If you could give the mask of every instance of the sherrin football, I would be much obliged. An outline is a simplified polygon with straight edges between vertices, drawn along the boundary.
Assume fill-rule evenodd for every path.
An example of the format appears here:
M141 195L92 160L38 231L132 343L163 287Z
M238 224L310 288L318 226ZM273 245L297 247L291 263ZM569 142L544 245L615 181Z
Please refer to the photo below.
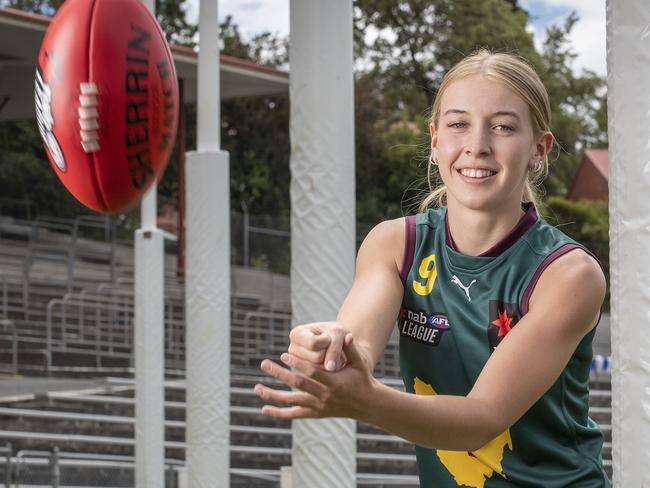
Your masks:
M162 176L174 144L178 112L178 83L170 49L154 16L140 0L66 0L52 21L46 33L39 53L35 84L35 101L38 126L49 159L55 172L65 186L81 203L98 212L119 212L136 204L148 188Z

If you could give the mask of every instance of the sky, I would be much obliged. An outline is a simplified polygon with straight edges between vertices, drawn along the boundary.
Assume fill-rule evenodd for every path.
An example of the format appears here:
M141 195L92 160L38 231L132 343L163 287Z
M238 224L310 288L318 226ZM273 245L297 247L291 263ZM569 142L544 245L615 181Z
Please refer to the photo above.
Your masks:
M606 74L605 19L605 0L519 0L520 5L530 12L531 22L528 28L534 33L536 43L540 45L544 38L546 26L561 23L572 10L579 15L579 20L574 27L571 36L572 47L578 55L573 69L579 72L584 68L592 70L601 75ZM258 33L269 31L286 35L289 31L289 0L219 0L219 16L221 21L228 15L232 15L234 22L238 25L243 36L249 38ZM195 23L198 18L198 0L188 0L188 20Z

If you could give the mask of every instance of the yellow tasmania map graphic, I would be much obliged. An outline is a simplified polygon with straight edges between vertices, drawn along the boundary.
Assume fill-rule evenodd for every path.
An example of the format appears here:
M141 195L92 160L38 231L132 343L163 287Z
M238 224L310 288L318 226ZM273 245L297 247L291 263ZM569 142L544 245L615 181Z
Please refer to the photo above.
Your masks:
M484 488L486 479L491 477L496 473L505 478L501 464L506 445L512 451L512 440L508 429L476 451L458 451L436 450L437 455L441 462L446 468L459 486L466 486L474 488ZM414 388L417 395L437 395L433 387L416 377L414 381Z

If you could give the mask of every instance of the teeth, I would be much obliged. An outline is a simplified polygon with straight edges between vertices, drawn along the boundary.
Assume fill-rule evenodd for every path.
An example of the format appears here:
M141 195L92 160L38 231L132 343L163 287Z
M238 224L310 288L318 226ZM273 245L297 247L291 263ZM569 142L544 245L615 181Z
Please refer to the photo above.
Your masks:
M460 173L464 176L472 178L483 178L491 176L497 173L490 170L484 169L466 168L460 169Z

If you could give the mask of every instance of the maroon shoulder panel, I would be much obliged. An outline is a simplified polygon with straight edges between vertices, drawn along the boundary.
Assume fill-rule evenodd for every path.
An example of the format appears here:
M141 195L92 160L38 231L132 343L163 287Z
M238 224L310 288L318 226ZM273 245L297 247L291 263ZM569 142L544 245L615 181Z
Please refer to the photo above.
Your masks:
M405 217L405 246L401 271L401 279L403 284L405 285L408 274L413 262L415 252L416 236L416 215L410 215Z
M570 243L563 245L547 256L538 267L535 272L525 291L520 305L520 309L522 316L529 312L529 302L535 287L542 274L548 266L558 258L575 249L585 249L577 244Z

